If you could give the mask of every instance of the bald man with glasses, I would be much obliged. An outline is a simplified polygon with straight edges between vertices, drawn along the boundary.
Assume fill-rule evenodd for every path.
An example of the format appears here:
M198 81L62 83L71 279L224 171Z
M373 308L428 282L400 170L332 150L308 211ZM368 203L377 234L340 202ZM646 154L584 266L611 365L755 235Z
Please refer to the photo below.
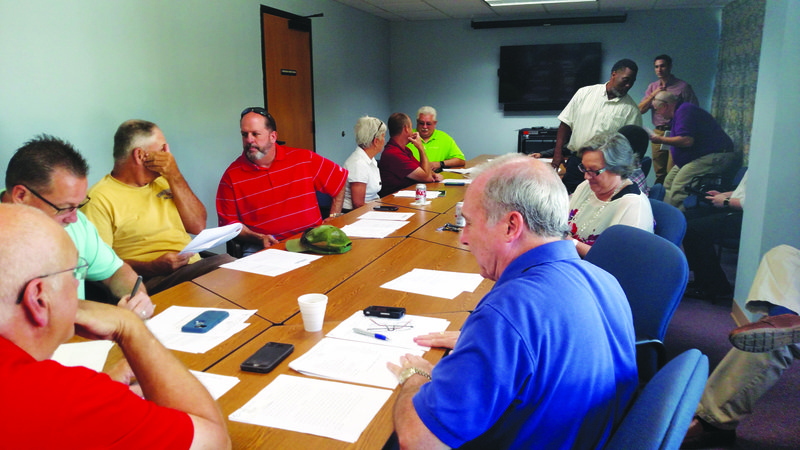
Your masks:
M0 212L0 267L9 268L0 279L0 396L3 400L0 421L3 425L3 448L102 448L229 449L231 445L220 409L206 389L150 332L144 323L130 311L96 302L78 302L77 291L79 281L86 276L89 264L82 258L66 232L39 210L24 205L1 204ZM77 333L86 338L114 340L127 358L110 376L83 367L66 367L50 359L55 350ZM127 384L135 377L142 393L135 392Z
M88 264L86 276L81 279L77 291L79 299L86 298L84 279L101 283L118 302L119 306L129 308L143 319L151 317L155 309L145 289L140 289L131 300L130 294L138 276L131 267L120 259L113 250L100 238L96 228L79 209L91 200L87 195L87 180L88 166L84 158L67 142L53 136L41 135L27 142L19 148L9 162L5 182L6 188L0 195L1 202L28 205L40 210L65 229L78 249L79 254Z

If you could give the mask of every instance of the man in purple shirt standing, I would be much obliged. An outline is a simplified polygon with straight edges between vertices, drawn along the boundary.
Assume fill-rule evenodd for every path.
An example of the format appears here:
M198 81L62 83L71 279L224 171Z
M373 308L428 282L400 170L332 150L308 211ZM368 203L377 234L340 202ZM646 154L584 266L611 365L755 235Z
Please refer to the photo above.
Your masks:
M672 137L652 135L650 142L672 146L671 155L675 165L666 176L664 183L666 193L664 201L683 210L683 200L688 196L685 187L694 177L707 174L717 174L727 172L738 160L740 155L734 152L732 140L711 115L706 111L691 103L681 103L678 97L666 91L657 93L653 101L654 110L664 117L671 120Z
M663 54L654 58L654 67L658 80L649 84L644 97L638 106L641 114L644 115L647 111L652 110L652 122L654 126L654 133L660 136L664 136L665 132L670 130L670 120L658 113L653 106L653 100L656 94L663 91L668 92L678 97L682 103L691 103L699 106L698 100L690 85L684 81L671 74L672 60L669 55ZM673 166L673 162L670 156L669 148L663 148L661 144L652 143L652 165L656 177L655 182L663 184L666 176Z

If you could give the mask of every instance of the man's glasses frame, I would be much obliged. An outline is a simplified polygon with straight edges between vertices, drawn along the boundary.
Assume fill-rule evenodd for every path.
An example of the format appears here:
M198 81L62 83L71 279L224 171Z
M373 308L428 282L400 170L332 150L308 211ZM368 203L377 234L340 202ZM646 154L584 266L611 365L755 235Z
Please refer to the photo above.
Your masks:
M88 272L89 264L87 260L79 256L77 265L74 267L38 276L31 279L24 284L23 288L18 297L16 304L20 304L22 301L25 288L34 280L48 277L71 271L73 272L73 276L76 280L81 281L85 280Z
M579 163L578 168L582 173L587 173L594 176L598 176L607 170L607 167L601 168L603 169L595 170L588 169L581 163Z
M28 186L23 184L23 186L35 196L47 204L51 207L55 209L57 217L58 216L71 213L81 208L87 204L91 199L88 195L85 200L76 206L72 206L64 208L59 207L54 204L45 198L40 194L36 191Z

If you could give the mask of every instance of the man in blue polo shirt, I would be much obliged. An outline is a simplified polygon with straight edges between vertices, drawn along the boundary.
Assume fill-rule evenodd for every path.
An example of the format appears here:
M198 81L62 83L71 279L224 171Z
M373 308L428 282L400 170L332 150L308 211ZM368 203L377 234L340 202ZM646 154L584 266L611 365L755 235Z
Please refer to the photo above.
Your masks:
M497 281L493 289L483 298L459 332L418 336L417 343L454 349L434 367L424 359L410 354L401 358L400 365L389 364L402 385L394 410L394 426L402 448L602 448L621 418L638 384L632 316L625 294L613 276L580 259L571 242L563 239L567 225L568 199L565 187L550 166L524 155L517 154L500 157L479 168L465 198L462 211L467 223L460 239L474 255L484 277Z

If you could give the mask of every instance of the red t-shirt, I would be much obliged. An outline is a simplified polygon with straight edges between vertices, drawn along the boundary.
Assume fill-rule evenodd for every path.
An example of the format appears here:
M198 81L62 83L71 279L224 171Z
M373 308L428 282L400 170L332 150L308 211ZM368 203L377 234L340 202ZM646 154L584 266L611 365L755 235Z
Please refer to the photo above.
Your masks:
M188 414L172 409L158 406L152 402L140 398L126 386L110 379L107 375L82 367L66 367L52 360L38 361L7 339L0 337L0 398L3 404L0 410L0 422L3 428L2 447L15 450L31 448L88 449L96 448L119 449L187 449L191 446L194 432L192 422Z
M345 185L348 172L337 164L311 151L276 145L276 158L268 169L252 164L243 154L228 167L219 184L216 201L220 226L240 222L255 232L273 235L276 239L281 240L322 223L315 191L319 191L335 197Z

